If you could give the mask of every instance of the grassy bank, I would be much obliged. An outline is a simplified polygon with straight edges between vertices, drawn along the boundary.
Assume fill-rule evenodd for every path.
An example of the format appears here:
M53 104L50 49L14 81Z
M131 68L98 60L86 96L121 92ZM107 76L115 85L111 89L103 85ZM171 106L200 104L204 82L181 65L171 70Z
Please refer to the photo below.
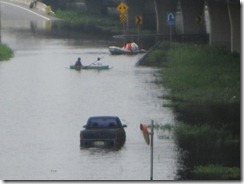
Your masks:
M0 61L8 60L13 56L13 52L8 46L4 44L0 44Z
M55 13L57 17L58 17L64 20L73 24L90 24L108 26L116 26L118 25L118 21L108 16L101 16L93 14L91 14L85 11L81 11L63 10L57 10Z
M103 31L106 31L111 32L111 30L115 33L121 32L121 27L120 22L116 19L112 17L108 16L104 16L92 14L85 11L80 11L62 10L57 10L55 13L57 17L58 17L63 20L65 25L70 24L68 25L72 28L80 27L81 25L84 26L88 26L92 28L99 28Z
M178 122L174 129L176 141L181 152L181 160L184 166L182 170L179 170L179 174L182 179L206 179L213 180L240 179L240 83L240 56L229 52L222 48L203 45L197 45L169 43L162 43L155 51L151 53L147 60L162 67L160 75L158 78L157 83L161 84L168 89L168 94L163 94L163 98L168 100L167 107L172 107L176 115Z
M61 21L60 26L65 26L70 25L68 26L72 29L76 29L82 27L88 27L91 32L94 29L101 31L97 34L101 34L104 32L108 33L112 35L119 35L123 34L123 24L121 23L119 15L105 15L90 13L85 10L78 10L80 11L74 10L61 10L59 9L55 11L56 16L61 19L63 20L63 25ZM140 34L152 34L153 32L152 30L147 28L148 29L144 28L140 30ZM138 28L134 29L127 30L127 34L138 34Z
M180 45L174 44L167 54L169 68L165 72L166 77L163 83L172 90L167 98L179 100L186 103L197 104L231 104L240 102L240 57L227 52L222 48L188 45Z

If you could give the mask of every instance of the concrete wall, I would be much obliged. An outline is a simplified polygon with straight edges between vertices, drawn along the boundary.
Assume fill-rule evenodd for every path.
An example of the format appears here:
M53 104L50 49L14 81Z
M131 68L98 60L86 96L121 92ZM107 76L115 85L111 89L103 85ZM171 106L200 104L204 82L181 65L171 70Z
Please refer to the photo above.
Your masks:
M180 4L182 13L182 34L202 34L206 33L205 23L204 14L204 0L180 0Z
M172 26L168 25L167 20L167 14L170 12L176 12L177 4L177 0L156 0L156 5L158 13L158 24L157 21L157 15L155 12L155 7L154 0L135 0L131 1L127 1L126 3L129 8L128 7L127 22L127 34L131 31L135 31L137 29L138 25L135 24L135 17L138 16L142 16L143 20L143 24L141 25L142 29L143 27L151 29L154 29L158 34L162 34L169 35L171 30L172 35L173 34L174 34L176 29L174 24L174 26Z
M240 44L241 38L241 32L240 24L241 26L240 14L240 5L238 4L229 4L228 7L230 22L231 30L230 37L231 35L230 41L231 39L231 45L230 45L232 53L234 51L241 53L241 42Z
M102 0L85 0L85 2L87 9L90 13L99 14L107 14L107 8L104 4Z
M168 13L172 12L176 12L177 8L177 0L156 0L158 9L159 17L159 33L162 34L169 35L170 33L175 34L176 30L176 28L177 27L168 25L167 21L167 17Z
M156 30L156 21L155 17L156 18L154 6L153 0L146 0L144 1L143 18L143 23L142 28L154 30Z
M230 27L230 23L228 11L227 4L223 3L219 3L215 1L211 0L207 0L208 10L209 8L210 26L210 44L213 45L222 45L230 49L231 36Z
M134 1L129 1L126 3L129 8L128 7L127 14L127 33L131 30L135 30L137 29L139 25L136 25L135 21L135 17L138 16L142 16L143 18L144 2L145 1L137 0L132 0Z
M157 23L156 13L153 0L134 0L127 2L129 7L128 16L128 24L127 22L128 29L135 29L134 20L136 16L142 14L143 18L143 27L149 27L154 28L157 33L165 35L172 33L173 34L179 33L184 34L206 34L207 32L205 16L205 3L208 7L208 15L209 20L207 21L210 38L209 43L212 45L220 45L224 46L232 51L240 52L241 46L240 42L241 38L240 27L240 4L236 0L233 4L228 1L210 0L155 0L157 7L158 17L158 21ZM167 12L176 12L176 25L170 27L167 22ZM177 5L178 1L180 2L181 12L177 12ZM178 24L181 27L176 27ZM158 32L156 31L158 28Z

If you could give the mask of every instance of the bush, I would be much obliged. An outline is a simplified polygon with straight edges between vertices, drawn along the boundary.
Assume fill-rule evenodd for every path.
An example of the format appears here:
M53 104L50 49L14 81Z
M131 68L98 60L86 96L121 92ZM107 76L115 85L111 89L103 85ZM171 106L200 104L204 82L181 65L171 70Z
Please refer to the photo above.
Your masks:
M179 123L175 128L175 136L176 136L179 147L193 151L195 155L196 154L202 156L202 153L208 150L210 150L214 148L216 139L216 133L214 129L210 126L206 124L198 125L188 125L184 123Z
M160 61L168 67L163 67L158 77L156 82L163 85L167 92L163 97L169 103L163 106L173 107L178 122L174 129L175 138L178 145L180 155L179 160L183 165L178 171L181 178L186 179L240 179L240 116L240 96L241 88L240 81L241 76L240 63L240 55L232 53L220 47L215 47L203 45L193 45L187 44L171 43L169 48L167 42L165 46L160 45L159 49L163 50L160 57L156 54L156 58L166 58Z
M236 167L225 167L218 165L214 165L210 164L212 165L194 167L193 174L194 179L203 180L240 180L240 169Z
M65 10L60 10L60 9L55 12L57 17L61 18L62 19L67 22L68 22L72 25L86 24L91 25L97 25L106 27L107 26L119 26L119 25L118 21L114 20L113 18L109 17L104 18L104 16L100 16L87 13L89 12L85 12L79 11L80 12Z
M171 89L170 99L176 100L180 100L184 102L196 104L217 104L240 103L240 57L233 54L221 48L198 45L178 44L172 44L167 56L168 66L167 70L163 70L163 82L165 86Z
M13 55L13 51L6 45L4 44L0 44L0 61L6 60L10 59Z

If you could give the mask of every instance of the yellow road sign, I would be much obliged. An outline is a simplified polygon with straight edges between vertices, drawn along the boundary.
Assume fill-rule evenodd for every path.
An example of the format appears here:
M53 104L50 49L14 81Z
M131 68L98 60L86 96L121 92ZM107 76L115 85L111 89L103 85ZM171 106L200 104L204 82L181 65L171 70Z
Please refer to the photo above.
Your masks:
M121 23L125 23L127 19L127 15L125 14L120 14L120 21Z
M128 9L128 7L125 3L121 2L117 7L117 11L118 10L120 14L124 14Z
M139 25L137 24L142 25L143 20L142 17L143 16L136 16L135 19L135 24L137 25Z
M196 16L195 20L196 18L196 23L199 24L203 23L202 22L202 16L198 16L200 15Z

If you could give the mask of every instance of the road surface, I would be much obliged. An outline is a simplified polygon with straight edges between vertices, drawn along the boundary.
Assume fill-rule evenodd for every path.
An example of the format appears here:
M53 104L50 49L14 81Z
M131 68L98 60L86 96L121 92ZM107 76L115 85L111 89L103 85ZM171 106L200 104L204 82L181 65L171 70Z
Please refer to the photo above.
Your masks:
M24 21L22 20L31 21L38 21L42 20L49 21L56 20L58 19L54 16L46 15L43 11L36 8L31 9L26 5L18 3L15 3L11 1L6 0L2 0L1 2L0 0L1 10L1 18L2 20L13 21Z

